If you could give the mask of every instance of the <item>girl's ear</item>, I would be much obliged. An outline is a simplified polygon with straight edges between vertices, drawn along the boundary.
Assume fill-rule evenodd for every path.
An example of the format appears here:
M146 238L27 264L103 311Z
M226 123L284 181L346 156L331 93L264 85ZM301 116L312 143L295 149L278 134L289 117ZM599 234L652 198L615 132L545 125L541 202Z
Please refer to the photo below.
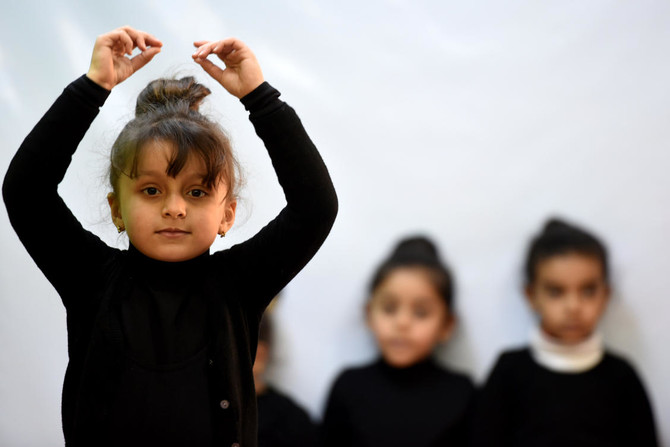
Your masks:
M607 302L609 302L611 295L612 292L611 287L607 282L605 285L605 298Z
M456 327L456 322L457 324L456 318L450 311L443 326L440 334L439 341L440 343L444 343L448 341L451 337Z
M236 207L237 203L236 200L228 200L224 206L224 210L222 218L219 229L219 234L224 234L228 232L233 225L235 220L236 211Z
M538 311L535 298L535 293L533 289L533 284L527 284L524 288L524 294L528 303L533 310L537 312Z
M107 196L108 203L110 207L111 216L114 224L117 228L122 229L125 227L121 213L119 200L114 192L110 192Z
M365 306L365 317L366 323L369 328L371 327L371 302L370 304L371 299L369 297L368 301Z

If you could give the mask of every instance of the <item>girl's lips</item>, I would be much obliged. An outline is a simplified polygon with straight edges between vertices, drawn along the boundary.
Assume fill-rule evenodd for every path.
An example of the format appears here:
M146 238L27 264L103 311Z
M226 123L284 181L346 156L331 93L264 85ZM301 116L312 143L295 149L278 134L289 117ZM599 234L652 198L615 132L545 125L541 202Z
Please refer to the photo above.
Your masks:
M156 232L156 233L166 237L174 238L184 236L191 233L184 230L179 229L175 228L166 228L168 229L163 229Z

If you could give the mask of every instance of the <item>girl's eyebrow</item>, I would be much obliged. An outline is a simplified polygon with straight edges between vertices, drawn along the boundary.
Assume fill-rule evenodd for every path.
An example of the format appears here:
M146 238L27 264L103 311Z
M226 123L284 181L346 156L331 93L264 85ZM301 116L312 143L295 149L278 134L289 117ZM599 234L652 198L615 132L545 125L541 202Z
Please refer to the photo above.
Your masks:
M565 287L564 286L559 280L559 282L552 280L546 280L546 279L541 282L542 287L547 288L557 288L561 289Z
M412 304L416 306L433 306L435 303L435 297L430 296L426 295L419 295L413 300Z
M141 171L138 171L136 176L137 178L147 176L158 176L165 175L165 172L162 172L153 170L143 171L145 170Z
M167 173L163 171L151 170L145 170L137 172L136 178L145 177L158 177L167 175ZM197 180L202 181L206 178L206 174L202 173L195 173L187 177L189 180L194 179L199 179Z
M587 287L598 286L601 280L598 278L590 278L586 279L580 283L580 287Z

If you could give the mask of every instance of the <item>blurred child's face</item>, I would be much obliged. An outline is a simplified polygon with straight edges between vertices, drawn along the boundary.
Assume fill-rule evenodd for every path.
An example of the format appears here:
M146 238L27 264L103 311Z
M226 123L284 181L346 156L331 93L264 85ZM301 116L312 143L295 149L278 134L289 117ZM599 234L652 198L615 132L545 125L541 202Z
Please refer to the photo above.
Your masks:
M444 300L438 293L429 278L429 272L419 266L410 268L399 268L391 272L374 292L367 309L368 323L376 339L377 343L386 362L395 367L400 368L408 367L429 357L437 344L442 341L446 341L451 334L454 325L454 321Z
M540 317L542 330L550 336L568 344L580 343L591 335L604 311L609 297L609 288L605 280L602 264L596 257L575 253L553 256L540 262L536 268L535 281L527 287L526 294L532 306Z
M148 142L139 156L137 174L135 178L123 175L119 178L118 194L111 193L108 198L115 224L124 226L131 242L140 252L153 259L175 262L194 258L207 251L220 231L228 231L234 222L236 202L225 198L227 190L225 182L219 182L215 188L208 188L203 181L205 170L204 163L196 157L190 158L176 177L171 177L166 174L169 160L173 153L172 145L168 141Z
M254 378L255 389L257 394L261 394L266 390L266 385L264 375L269 363L270 353L270 344L265 341L259 341L257 347L256 355L252 370Z

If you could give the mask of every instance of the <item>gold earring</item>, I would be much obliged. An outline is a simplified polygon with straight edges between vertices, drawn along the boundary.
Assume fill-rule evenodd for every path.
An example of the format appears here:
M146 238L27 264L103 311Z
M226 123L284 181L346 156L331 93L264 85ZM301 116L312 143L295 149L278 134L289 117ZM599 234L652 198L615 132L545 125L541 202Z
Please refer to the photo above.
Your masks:
M219 234L219 235L221 238L225 237L225 233L226 235L225 231L222 230Z
M125 231L125 229L123 225L118 225L117 228L117 230L119 234Z

